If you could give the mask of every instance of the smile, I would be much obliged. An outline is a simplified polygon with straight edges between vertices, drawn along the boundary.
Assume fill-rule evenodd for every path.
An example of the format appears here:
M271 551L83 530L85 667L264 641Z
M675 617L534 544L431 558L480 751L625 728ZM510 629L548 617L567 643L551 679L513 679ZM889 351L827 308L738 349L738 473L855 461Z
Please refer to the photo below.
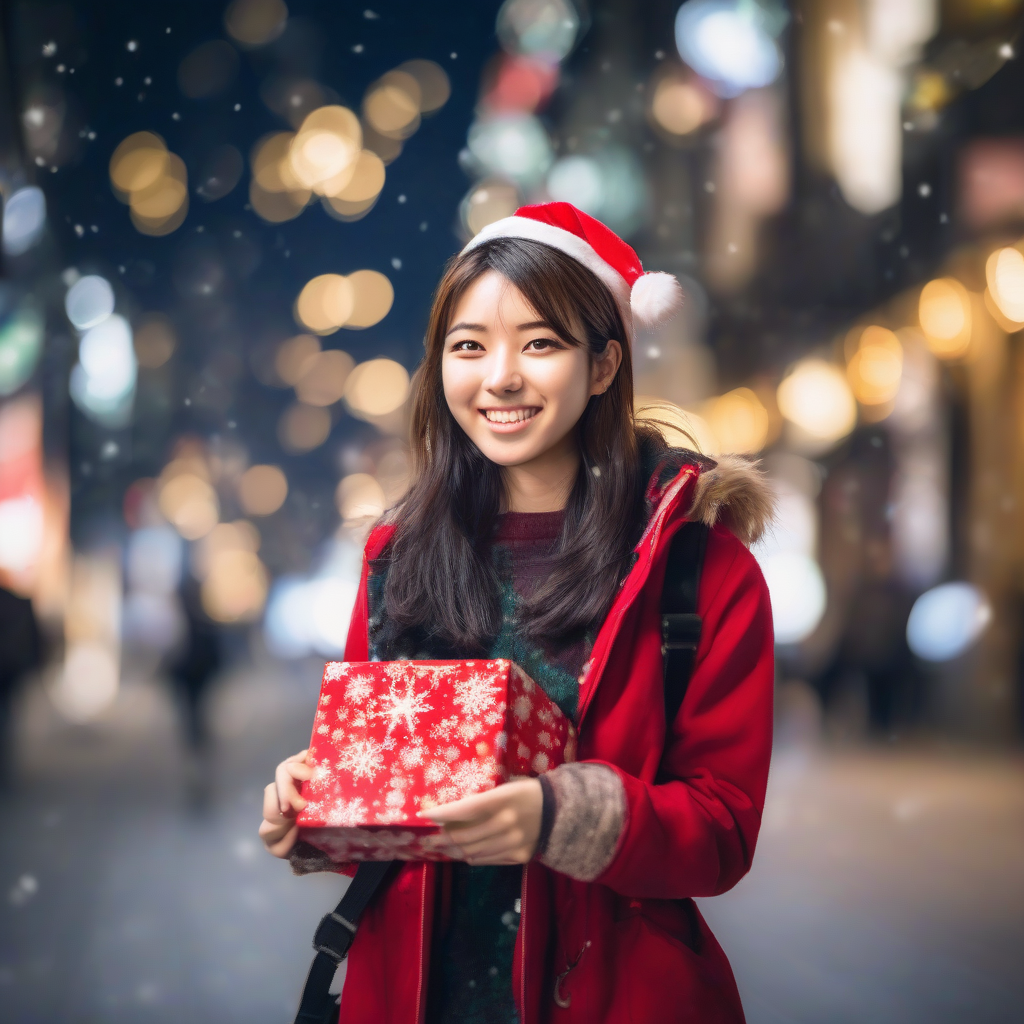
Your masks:
M480 411L492 428L502 433L513 432L524 428L534 417L540 411L539 407L522 407L513 409L481 409Z

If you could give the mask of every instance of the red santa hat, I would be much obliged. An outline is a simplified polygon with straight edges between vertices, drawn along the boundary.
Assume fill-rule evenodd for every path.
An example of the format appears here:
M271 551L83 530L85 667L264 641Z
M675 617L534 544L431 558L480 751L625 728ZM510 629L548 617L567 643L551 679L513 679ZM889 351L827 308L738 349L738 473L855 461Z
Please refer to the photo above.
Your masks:
M683 292L678 280L670 274L662 272L645 272L635 251L604 224L566 202L551 202L520 207L513 215L487 225L464 247L467 251L489 240L502 237L525 238L545 243L573 257L590 269L608 286L617 302L631 336L634 322L644 327L655 327L671 318L683 307Z

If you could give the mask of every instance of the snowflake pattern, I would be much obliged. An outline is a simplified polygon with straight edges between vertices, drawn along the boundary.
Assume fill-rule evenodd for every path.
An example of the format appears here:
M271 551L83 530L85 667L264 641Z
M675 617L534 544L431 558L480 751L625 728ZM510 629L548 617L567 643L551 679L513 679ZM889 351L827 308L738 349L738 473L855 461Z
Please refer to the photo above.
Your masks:
M362 703L373 694L373 677L369 675L359 674L351 677L345 689L345 700L350 703Z
M514 700L512 707L513 713L519 723L524 723L529 719L533 706L532 700L527 695L521 695Z
M340 662L328 662L325 666L324 675L324 679L331 682L335 682L343 676L347 670L347 664Z
M502 692L502 687L494 677L479 673L473 673L464 679L455 681L453 698L462 709L464 715L468 718L479 718L491 709Z
M325 819L328 826L333 827L350 827L364 823L366 815L366 809L362 798L355 798L350 800L338 799L332 804L327 813Z
M404 692L399 692L395 680L391 682L388 693L383 695L381 699L382 709L371 712L373 717L387 718L388 722L386 736L390 737L398 723L403 722L410 736L416 736L418 716L433 710L433 706L426 701L427 694L415 691L415 679L406 679Z
M382 747L371 739L353 741L342 750L340 759L337 763L338 769L351 772L354 779L367 778L372 780L383 766L384 760Z

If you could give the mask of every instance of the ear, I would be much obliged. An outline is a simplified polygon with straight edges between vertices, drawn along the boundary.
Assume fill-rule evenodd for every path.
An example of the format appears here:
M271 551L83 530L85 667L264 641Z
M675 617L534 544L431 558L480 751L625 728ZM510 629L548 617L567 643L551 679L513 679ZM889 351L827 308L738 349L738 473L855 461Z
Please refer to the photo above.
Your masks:
M612 339L607 342L606 349L602 355L594 358L591 363L591 382L590 395L602 394L611 384L622 362L622 347L619 341Z

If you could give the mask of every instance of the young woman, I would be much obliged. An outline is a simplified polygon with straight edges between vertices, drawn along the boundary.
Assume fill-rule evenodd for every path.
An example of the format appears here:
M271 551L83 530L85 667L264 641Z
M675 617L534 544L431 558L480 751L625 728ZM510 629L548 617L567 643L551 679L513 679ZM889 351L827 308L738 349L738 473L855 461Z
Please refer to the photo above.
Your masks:
M713 461L673 448L634 419L630 346L634 320L670 311L679 286L666 275L644 274L633 250L603 225L563 202L527 207L484 230L452 260L436 293L416 388L412 434L417 473L408 495L369 535L345 660L501 657L518 662L578 725L579 761L421 813L444 826L464 858L452 863L402 863L364 913L350 952L340 1011L342 1024L476 1024L742 1022L743 1013L728 961L691 900L728 891L750 868L763 805L771 743L773 640L767 588L746 544L760 534L771 508L758 472L740 459ZM690 684L675 721L666 723L659 605L670 540L688 518L711 525L698 597L703 631ZM296 871L339 869L296 838L293 816L304 804L297 787L309 774L304 751L282 763L267 791L261 837L274 855L290 858Z

